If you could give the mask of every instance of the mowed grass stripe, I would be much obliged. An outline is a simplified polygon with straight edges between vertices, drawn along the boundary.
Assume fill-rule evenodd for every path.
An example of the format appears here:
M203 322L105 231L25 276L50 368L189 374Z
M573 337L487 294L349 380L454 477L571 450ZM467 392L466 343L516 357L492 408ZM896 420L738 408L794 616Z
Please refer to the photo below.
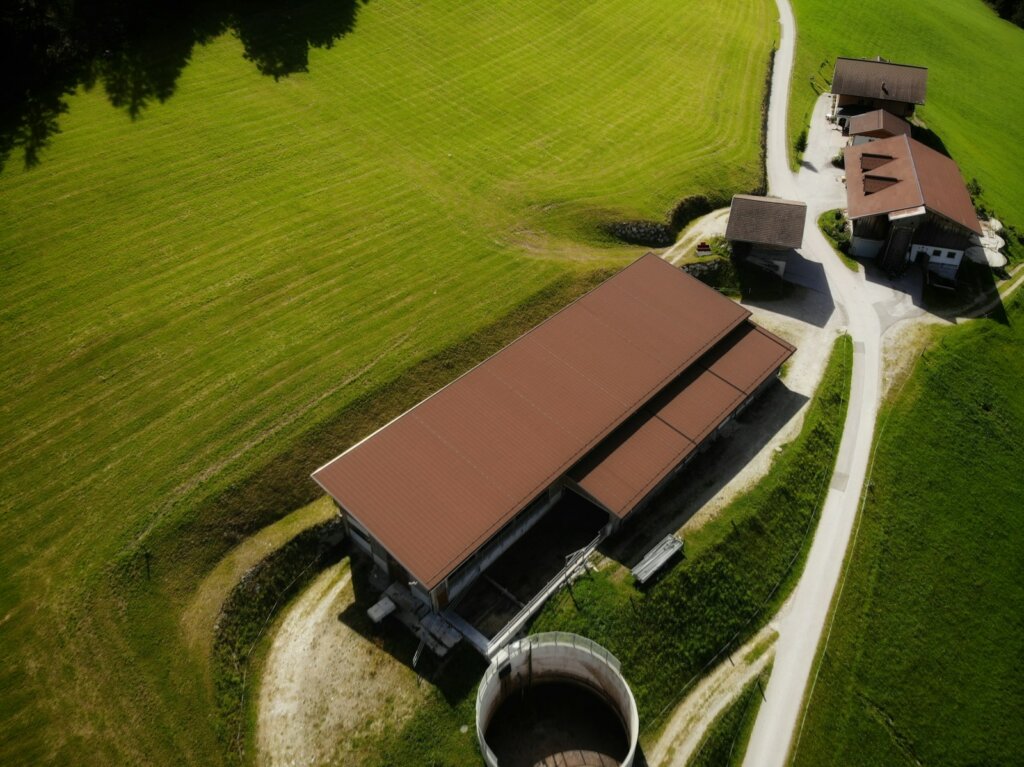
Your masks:
M6 542L0 563L10 579L0 598L0 641L10 668L31 669L27 676L1 678L3 723L15 717L43 739L40 753L96 752L98 761L177 760L182 716L203 720L205 694L176 655L174 616L162 608L127 618L144 600L86 620L110 568L156 536L172 537L192 523L199 504L245 477L348 403L504 313L560 276L632 259L640 251L608 243L598 225L621 217L661 219L679 198L700 192L725 197L759 183L759 106L771 37L767 1L655 1L631 9L612 2L421 4L397 0L360 6L357 28L330 49L310 51L309 72L276 81L258 75L230 34L196 49L167 104L149 106L134 123L108 104L101 88L77 94L40 166L26 173L13 160L0 175L0 382L5 390L0 428L0 510ZM211 525L209 549L175 563L177 583L199 580L212 552L232 535ZM27 702L8 705L7 683L31 691ZM37 754L17 738L9 748ZM138 691L121 705L124 684Z

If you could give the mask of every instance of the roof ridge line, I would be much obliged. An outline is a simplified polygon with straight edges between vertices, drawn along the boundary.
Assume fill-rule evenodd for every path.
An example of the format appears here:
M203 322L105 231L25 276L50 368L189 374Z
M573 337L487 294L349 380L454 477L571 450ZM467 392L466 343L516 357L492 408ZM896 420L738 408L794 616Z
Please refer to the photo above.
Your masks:
M911 166L913 171L914 179L922 206L929 207L926 200L923 189L921 185L919 173L917 167L913 144L909 143L911 142L911 138L903 134L903 137L906 143Z

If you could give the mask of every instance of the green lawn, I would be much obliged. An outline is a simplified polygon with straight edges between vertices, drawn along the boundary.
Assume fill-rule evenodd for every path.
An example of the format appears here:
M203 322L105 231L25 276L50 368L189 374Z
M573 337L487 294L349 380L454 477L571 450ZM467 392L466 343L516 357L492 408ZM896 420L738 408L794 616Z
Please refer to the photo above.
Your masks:
M4 392L0 428L0 660L0 762L204 763L218 760L206 670L182 650L178 613L216 559L254 528L295 508L287 487L276 510L264 490L260 515L218 516L232 491L346 406L504 314L555 280L635 258L641 250L616 246L599 234L599 225L628 217L661 220L677 200L697 192L722 198L760 184L759 120L764 77L774 34L774 7L766 0L657 0L628 8L613 2L423 3L391 0L360 6L355 29L331 48L310 50L308 73L277 80L259 75L230 34L196 48L169 101L148 107L135 122L109 104L100 87L72 96L59 133L30 172L13 157L0 176L0 377ZM307 489L312 466L297 460L288 484Z
M1020 147L1024 145L1024 31L1001 18L979 0L922 0L894 3L889 0L865 0L853 3L836 0L793 0L797 29L797 51L792 82L789 127L791 141L809 121L811 108L818 92L828 89L836 55L869 58L880 55L893 61L924 66L929 68L927 103L916 114L941 139L967 179L976 176L984 188L983 201L1009 223L1024 225L1024 175L1021 171Z
M1019 763L1024 744L1019 715L1024 708L1019 666L1024 655L1024 588L1021 553L1024 548L1024 488L1020 475L1024 459L1024 395L1024 304L1020 293L1008 309L1009 327L988 319L938 332L903 389L882 411L874 470L846 580L797 753L796 765L857 767L885 764L999 765Z

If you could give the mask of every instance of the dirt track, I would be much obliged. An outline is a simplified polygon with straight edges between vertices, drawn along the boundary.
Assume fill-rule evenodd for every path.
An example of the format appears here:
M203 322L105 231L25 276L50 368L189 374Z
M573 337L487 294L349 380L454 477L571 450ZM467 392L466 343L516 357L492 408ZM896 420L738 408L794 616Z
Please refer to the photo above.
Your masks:
M277 631L267 657L259 690L257 726L257 763L262 765L279 766L346 763L359 742L357 735L376 732L385 722L396 723L410 715L427 690L415 673L338 619L355 600L347 560L324 571L290 608Z
M648 764L658 767L685 767L701 743L708 729L735 699L750 681L760 673L775 656L771 648L758 653L758 649L774 641L774 632L770 627L766 627L733 653L730 660L722 663L703 679L674 711L661 736L647 754Z

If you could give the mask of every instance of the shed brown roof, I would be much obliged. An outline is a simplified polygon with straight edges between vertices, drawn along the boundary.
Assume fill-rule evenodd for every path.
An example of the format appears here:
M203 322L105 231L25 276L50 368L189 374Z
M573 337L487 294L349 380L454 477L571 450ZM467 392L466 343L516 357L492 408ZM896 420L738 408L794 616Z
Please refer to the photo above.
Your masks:
M801 248L806 212L806 203L770 197L747 195L735 195L732 200L726 234L729 240L786 248Z
M679 463L712 433L766 380L793 354L794 347L748 321L742 324L583 460L570 474L583 490L617 516L624 517L631 513Z
M849 121L849 135L854 136L861 135L879 137L888 137L898 135L911 135L911 126L907 121L883 109L879 109L851 117Z
M404 567L426 588L433 588L567 470L678 375L748 318L750 312L655 256L647 255L315 472L314 479Z
M901 135L865 144L847 147L844 151L847 186L849 218L853 220L876 215L892 215L922 207L977 234L981 234L981 226L958 167L951 159L907 136Z
M925 104L928 68L881 61L839 57L836 61L831 89L832 93L851 96L918 104Z

